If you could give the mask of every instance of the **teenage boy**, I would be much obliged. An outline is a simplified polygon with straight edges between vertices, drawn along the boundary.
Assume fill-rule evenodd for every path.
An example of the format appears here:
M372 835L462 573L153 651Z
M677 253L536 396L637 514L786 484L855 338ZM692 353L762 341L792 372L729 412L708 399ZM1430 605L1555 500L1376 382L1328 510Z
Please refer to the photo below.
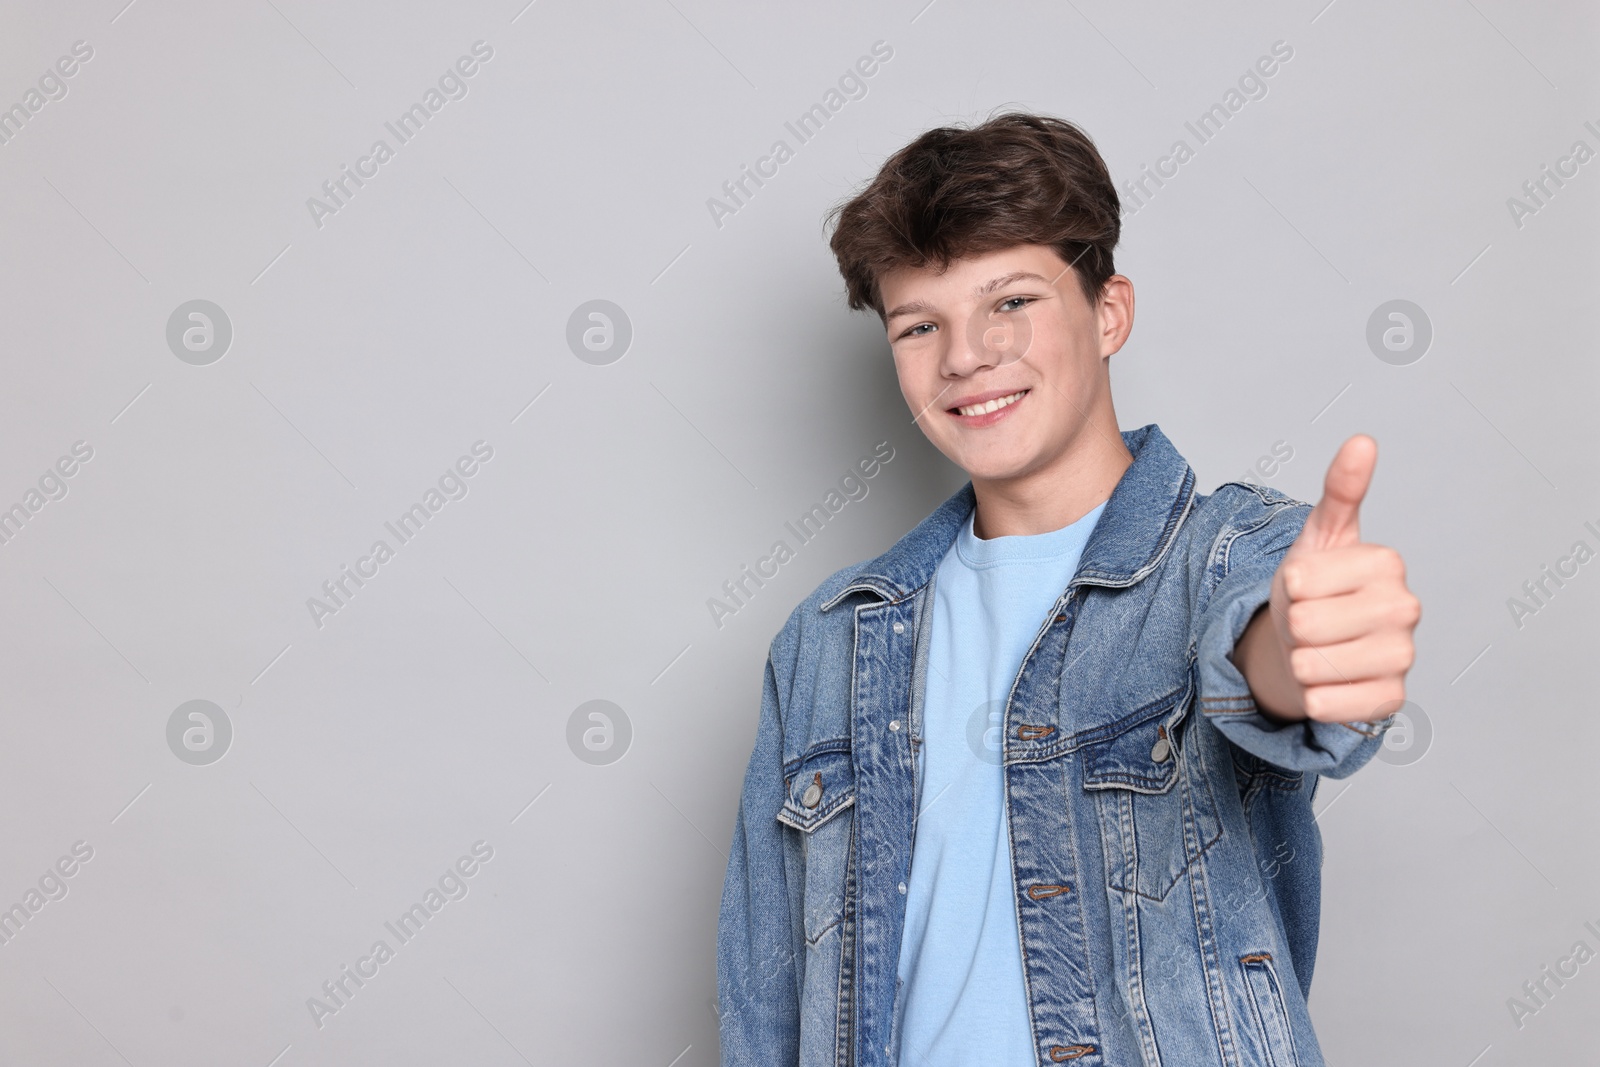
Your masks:
M1084 132L1056 118L1009 113L973 128L933 129L893 156L861 194L839 208L832 243L853 309L873 308L884 322L902 392L921 430L971 481L877 559L835 573L797 608L771 645L756 741L746 774L721 907L717 966L724 1065L1120 1065L1313 1067L1324 1063L1306 1006L1318 939L1321 843L1310 805L1319 777L1348 777L1373 756L1402 701L1420 609L1395 550L1360 542L1356 517L1377 460L1372 438L1352 436L1334 456L1315 510L1264 485L1230 482L1203 496L1191 469L1155 424L1119 433L1108 368L1134 324L1133 284L1113 269L1120 203L1104 163Z

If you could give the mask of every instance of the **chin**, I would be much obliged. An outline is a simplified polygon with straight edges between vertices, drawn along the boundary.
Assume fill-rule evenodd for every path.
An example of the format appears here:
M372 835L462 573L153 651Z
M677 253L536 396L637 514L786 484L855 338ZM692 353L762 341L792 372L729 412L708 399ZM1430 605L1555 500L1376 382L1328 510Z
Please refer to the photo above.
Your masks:
M988 482L1002 482L1023 476L1033 465L1020 457L980 456L951 456L950 458L973 479Z

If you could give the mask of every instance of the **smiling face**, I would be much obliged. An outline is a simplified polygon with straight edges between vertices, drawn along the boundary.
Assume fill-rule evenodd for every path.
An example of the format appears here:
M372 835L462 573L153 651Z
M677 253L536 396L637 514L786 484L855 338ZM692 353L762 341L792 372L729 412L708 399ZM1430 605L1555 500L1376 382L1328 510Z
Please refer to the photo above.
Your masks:
M1133 286L1124 276L1114 274L1097 304L1087 301L1066 261L1051 246L1026 244L954 260L942 274L928 268L901 267L878 279L889 338L902 393L927 438L972 478L982 514L986 496L1007 498L1026 507L1025 496L1060 490L1064 481L1104 481L1112 464L1117 470L1095 501L1104 499L1127 464L1110 397L1108 359L1126 341L1133 319Z

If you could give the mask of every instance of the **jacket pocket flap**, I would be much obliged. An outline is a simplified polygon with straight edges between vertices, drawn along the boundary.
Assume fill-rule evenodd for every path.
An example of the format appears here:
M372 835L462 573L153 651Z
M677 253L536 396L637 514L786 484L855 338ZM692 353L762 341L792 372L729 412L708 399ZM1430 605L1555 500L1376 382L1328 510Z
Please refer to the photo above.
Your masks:
M1144 793L1166 793L1176 780L1180 721L1188 711L1193 681L1192 676L1170 693L1144 704L1104 729L1106 737L1082 745L1084 787L1090 789L1122 788Z
M786 799L776 815L778 821L809 834L854 802L854 773L848 742L832 742L814 748L798 759L785 766Z

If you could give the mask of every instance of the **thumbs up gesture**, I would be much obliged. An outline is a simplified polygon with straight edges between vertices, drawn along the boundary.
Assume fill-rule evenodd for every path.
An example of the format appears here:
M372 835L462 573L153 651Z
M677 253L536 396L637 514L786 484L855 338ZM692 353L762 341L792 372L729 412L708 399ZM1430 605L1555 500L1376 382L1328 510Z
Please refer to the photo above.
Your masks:
M1331 722L1379 721L1398 708L1405 698L1405 676L1414 661L1413 631L1420 618L1420 601L1406 588L1404 563L1396 550L1360 541L1359 510L1376 466L1377 446L1373 438L1358 434L1345 442L1328 467L1323 494L1274 574L1268 604L1254 617L1235 646L1234 661L1245 676L1258 707L1271 718Z

